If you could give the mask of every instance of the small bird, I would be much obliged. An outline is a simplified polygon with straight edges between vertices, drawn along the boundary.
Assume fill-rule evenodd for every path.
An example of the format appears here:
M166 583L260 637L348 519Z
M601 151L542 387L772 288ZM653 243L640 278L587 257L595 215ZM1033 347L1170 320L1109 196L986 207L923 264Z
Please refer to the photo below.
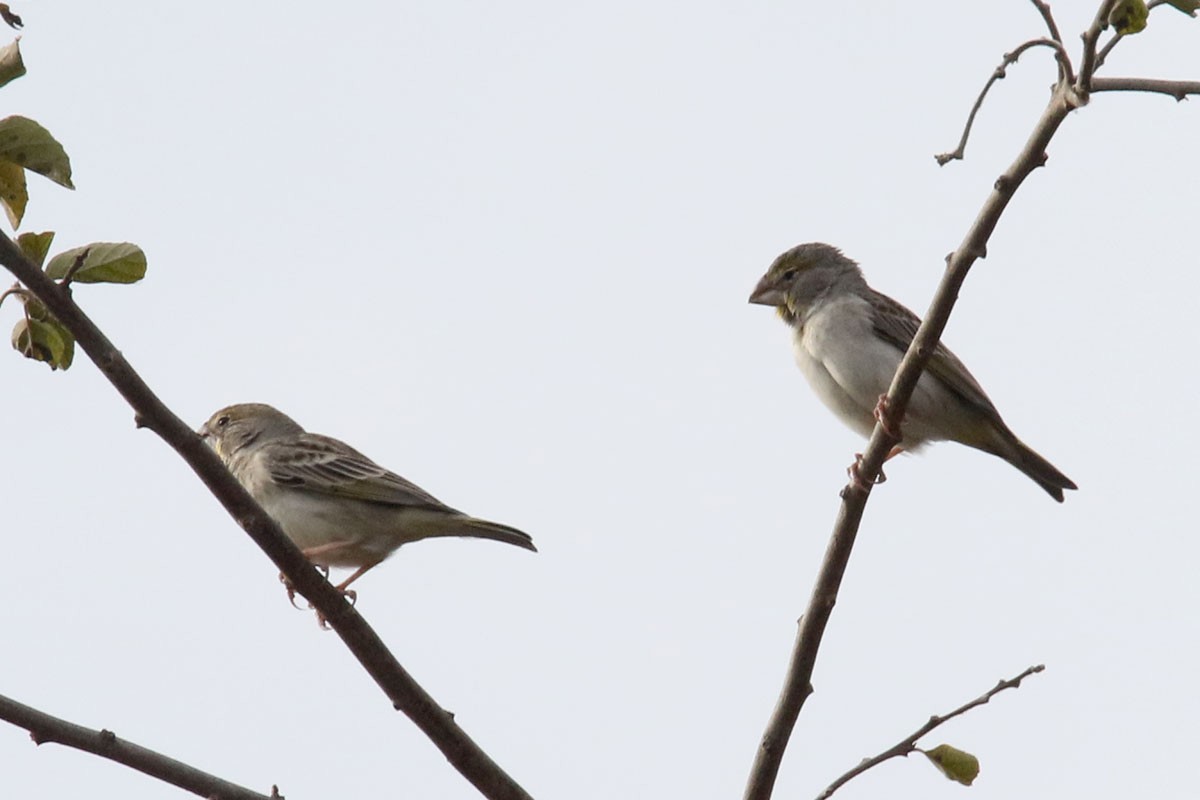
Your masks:
M806 242L777 257L750 296L749 303L776 307L780 317L793 329L793 350L798 365L820 400L854 431L869 439L877 419L890 426L883 401L898 366L921 322L912 311L868 285L857 263L829 244ZM900 433L901 441L888 456L916 450L931 441L955 441L1002 458L1032 479L1057 501L1064 501L1063 489L1076 489L1076 484L1014 436L974 377L951 351L939 343L925 368L909 403Z
M516 528L468 516L448 506L414 484L384 468L338 439L307 432L288 416L266 404L248 403L228 406L214 413L198 431L235 477L311 561L319 567L355 567L355 571L335 588L353 600L356 594L347 587L406 543L432 537L473 537L496 540L537 552L530 536Z

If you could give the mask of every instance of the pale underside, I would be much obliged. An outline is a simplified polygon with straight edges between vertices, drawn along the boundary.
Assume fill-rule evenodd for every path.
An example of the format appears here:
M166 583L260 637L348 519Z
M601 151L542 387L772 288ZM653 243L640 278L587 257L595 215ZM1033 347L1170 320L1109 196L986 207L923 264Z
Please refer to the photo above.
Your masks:
M903 353L896 345L880 336L876 330L875 313L867 300L857 296L844 296L822 304L810 312L802 326L795 331L793 346L796 362L817 395L846 425L864 437L870 437L875 425L873 412L881 395L886 394ZM979 447L981 430L988 431L993 426L980 424L984 410L958 396L927 371L920 378L910 401L902 427L902 449L915 450L928 441L953 440Z

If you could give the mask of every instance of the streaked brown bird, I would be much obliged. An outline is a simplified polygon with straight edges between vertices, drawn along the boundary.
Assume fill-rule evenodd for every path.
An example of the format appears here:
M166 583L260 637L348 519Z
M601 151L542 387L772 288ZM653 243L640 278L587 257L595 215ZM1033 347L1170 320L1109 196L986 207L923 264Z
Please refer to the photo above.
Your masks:
M921 322L908 308L869 287L858 265L829 244L806 243L788 250L774 261L749 298L750 303L772 306L792 329L795 360L820 400L851 428L866 438L872 435L880 403ZM1002 458L1028 476L1060 503L1066 489L1075 490L1076 484L1012 433L975 378L950 350L939 343L920 378L901 426L901 441L888 457L903 451L914 451L931 441L952 440Z
M338 439L307 432L288 416L266 404L248 403L228 406L214 413L199 431L237 479L307 557L319 567L351 567L355 571L335 588L354 599L355 593L347 587L406 543L434 537L475 537L503 542L537 552L530 536L513 527L472 517L449 507L413 483L384 468Z

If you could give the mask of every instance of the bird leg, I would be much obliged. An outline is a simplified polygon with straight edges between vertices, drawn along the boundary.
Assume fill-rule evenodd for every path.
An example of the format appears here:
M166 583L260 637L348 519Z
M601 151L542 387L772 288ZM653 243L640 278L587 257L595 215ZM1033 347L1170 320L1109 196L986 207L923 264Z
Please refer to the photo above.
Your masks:
M373 567L382 562L382 558L363 566L354 572L351 576L333 588L339 592L348 600L351 606L356 605L357 594L354 590L347 588L349 584L358 578ZM329 630L328 621L320 611L314 609L319 627L324 630ZM310 608L314 607L310 604Z
M353 543L347 540L330 542L302 550L302 554L311 561L322 574L324 578L328 579L329 573L329 566L316 560L331 553L336 553ZM382 557L361 566L345 580L333 587L354 606L358 594L353 590L348 588L350 584L359 578L369 570L383 561ZM281 573L279 577L287 591L289 601L294 607L299 608L294 601L296 590L290 581ZM316 615L319 626L323 629L328 629L328 624L324 615L317 611ZM309 609L314 608L310 602Z
M890 402L886 394L881 394L873 411L873 416L881 425L884 431L892 438L898 440L903 439L898 421L894 419L891 411Z
M335 587L341 593L348 598L352 605L355 603L357 595L355 591L346 588L353 582L375 566L382 562L383 558L379 558L360 567L345 580Z

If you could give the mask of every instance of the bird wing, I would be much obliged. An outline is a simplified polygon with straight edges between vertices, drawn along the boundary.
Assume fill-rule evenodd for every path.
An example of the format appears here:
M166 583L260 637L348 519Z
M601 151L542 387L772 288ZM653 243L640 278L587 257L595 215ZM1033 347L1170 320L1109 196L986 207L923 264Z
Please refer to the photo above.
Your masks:
M317 434L304 433L270 445L267 454L268 471L273 481L281 485L337 496L399 506L425 507L453 511L430 494L411 482L379 465L339 440Z
M982 388L963 363L940 341L926 365L926 372L932 375L967 402L977 407L1002 428L1006 429L996 409ZM879 336L903 351L907 351L922 321L911 310L885 295L872 291L871 303L875 310L874 329Z

